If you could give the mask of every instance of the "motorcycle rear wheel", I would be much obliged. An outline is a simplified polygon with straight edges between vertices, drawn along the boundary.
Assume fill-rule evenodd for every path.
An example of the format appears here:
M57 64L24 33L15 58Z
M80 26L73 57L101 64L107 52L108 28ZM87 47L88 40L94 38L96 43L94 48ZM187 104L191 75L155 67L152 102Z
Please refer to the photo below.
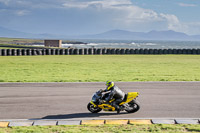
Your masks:
M91 113L97 113L101 111L102 109L98 107L94 107L94 105L90 103L88 103L87 108Z
M137 112L140 108L140 104L139 101L138 101L135 99L128 103L129 105L129 107L133 108L130 110L125 110L129 113L133 113Z

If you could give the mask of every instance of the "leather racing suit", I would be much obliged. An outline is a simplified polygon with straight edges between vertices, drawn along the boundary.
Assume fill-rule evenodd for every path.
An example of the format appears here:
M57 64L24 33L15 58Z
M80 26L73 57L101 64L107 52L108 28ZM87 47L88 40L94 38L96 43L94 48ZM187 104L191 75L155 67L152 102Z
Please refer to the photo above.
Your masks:
M109 91L107 88L102 92L108 92L108 94L106 98L105 99L106 103L107 102L114 98L115 99L111 104L112 106L116 108L116 110L120 110L119 104L122 102L125 96L125 93L115 85L113 87L109 88Z

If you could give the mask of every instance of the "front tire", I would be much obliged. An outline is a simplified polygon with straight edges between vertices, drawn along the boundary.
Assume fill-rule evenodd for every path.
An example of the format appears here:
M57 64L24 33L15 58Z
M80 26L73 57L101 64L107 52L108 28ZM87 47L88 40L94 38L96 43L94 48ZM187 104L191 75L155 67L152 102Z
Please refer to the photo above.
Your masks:
M129 105L129 107L133 108L130 110L125 110L129 113L133 113L137 112L140 108L140 104L139 101L138 101L135 99L128 103Z
M101 111L102 109L98 107L94 107L94 105L90 103L88 103L87 108L91 113L97 113Z

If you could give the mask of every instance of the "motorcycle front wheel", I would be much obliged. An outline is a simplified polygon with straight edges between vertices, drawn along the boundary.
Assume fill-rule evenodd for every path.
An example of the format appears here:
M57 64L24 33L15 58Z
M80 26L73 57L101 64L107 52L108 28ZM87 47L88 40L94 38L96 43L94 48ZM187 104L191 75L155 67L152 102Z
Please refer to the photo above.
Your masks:
M138 101L136 99L132 100L132 101L128 103L130 108L133 108L129 110L125 110L129 113L133 113L137 112L140 108L140 104L139 101Z
M87 108L91 113L97 113L101 111L102 109L98 107L94 107L94 105L90 103L88 103Z

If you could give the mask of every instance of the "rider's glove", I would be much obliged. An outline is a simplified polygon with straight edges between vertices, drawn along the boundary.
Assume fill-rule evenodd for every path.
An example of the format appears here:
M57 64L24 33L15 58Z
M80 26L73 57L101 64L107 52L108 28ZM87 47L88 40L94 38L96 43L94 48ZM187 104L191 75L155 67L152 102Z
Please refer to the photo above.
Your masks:
M107 103L109 101L109 97L108 96L105 100Z

